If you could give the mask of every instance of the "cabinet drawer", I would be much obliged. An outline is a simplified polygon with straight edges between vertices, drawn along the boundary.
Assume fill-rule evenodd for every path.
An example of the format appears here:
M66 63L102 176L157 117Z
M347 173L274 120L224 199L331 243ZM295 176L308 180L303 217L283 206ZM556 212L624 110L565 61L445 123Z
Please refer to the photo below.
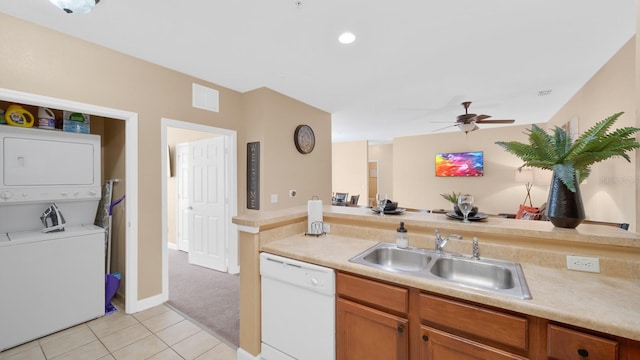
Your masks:
M446 328L459 331L465 334L492 341L524 351L528 350L528 322L526 318L503 313L464 303L425 294L420 294L420 317L423 322L441 325Z
M366 279L338 272L336 280L337 292L339 296L347 297L370 305L379 308L381 308L405 314L408 312L408 289L403 288Z
M608 360L614 360L618 358L618 343L615 341L588 334L551 324L548 324L548 356L553 359L570 360L574 359L579 360L589 359Z

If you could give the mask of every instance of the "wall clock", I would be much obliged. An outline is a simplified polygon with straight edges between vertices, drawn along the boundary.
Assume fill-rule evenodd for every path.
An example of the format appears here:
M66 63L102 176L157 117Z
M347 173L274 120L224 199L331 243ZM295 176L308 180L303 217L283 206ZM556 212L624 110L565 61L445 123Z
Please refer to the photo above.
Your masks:
M297 149L300 153L305 154L311 153L314 148L315 144L315 136L313 131L311 127L307 125L299 125L296 129L294 135L294 142Z

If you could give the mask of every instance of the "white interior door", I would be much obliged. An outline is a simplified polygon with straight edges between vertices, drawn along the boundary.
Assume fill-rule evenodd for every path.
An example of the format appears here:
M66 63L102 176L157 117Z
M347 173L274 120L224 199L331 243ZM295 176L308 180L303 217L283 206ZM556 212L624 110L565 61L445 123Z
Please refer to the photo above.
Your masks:
M183 251L188 252L189 248L189 226L188 228L189 204L189 145L185 143L176 144L176 165L177 187L177 229L176 240L178 249Z
M225 181L226 177L225 150L225 136L220 136L212 138L189 143L189 166L188 196L189 202L188 211L189 253L188 258L190 263L226 272L227 268L226 255L226 224L225 220L226 202Z

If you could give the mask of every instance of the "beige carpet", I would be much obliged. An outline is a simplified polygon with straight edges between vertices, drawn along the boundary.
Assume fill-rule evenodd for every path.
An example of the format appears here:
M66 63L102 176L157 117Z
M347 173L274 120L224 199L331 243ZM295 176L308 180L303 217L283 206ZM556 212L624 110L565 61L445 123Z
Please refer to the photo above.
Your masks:
M239 275L232 275L194 265L188 264L187 253L181 251L169 249L169 299L168 304L179 312L196 322L232 347L239 348Z

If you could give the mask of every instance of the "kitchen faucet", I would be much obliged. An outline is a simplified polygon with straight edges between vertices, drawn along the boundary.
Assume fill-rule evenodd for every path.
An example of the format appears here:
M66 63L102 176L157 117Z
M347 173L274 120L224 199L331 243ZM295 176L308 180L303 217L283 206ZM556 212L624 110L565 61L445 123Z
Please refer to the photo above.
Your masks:
M458 239L464 238L460 235L456 234L451 234L447 236L444 238L441 237L440 231L436 228L435 233L436 233L435 246L436 253L439 254L442 252L444 247L451 237L454 237Z

